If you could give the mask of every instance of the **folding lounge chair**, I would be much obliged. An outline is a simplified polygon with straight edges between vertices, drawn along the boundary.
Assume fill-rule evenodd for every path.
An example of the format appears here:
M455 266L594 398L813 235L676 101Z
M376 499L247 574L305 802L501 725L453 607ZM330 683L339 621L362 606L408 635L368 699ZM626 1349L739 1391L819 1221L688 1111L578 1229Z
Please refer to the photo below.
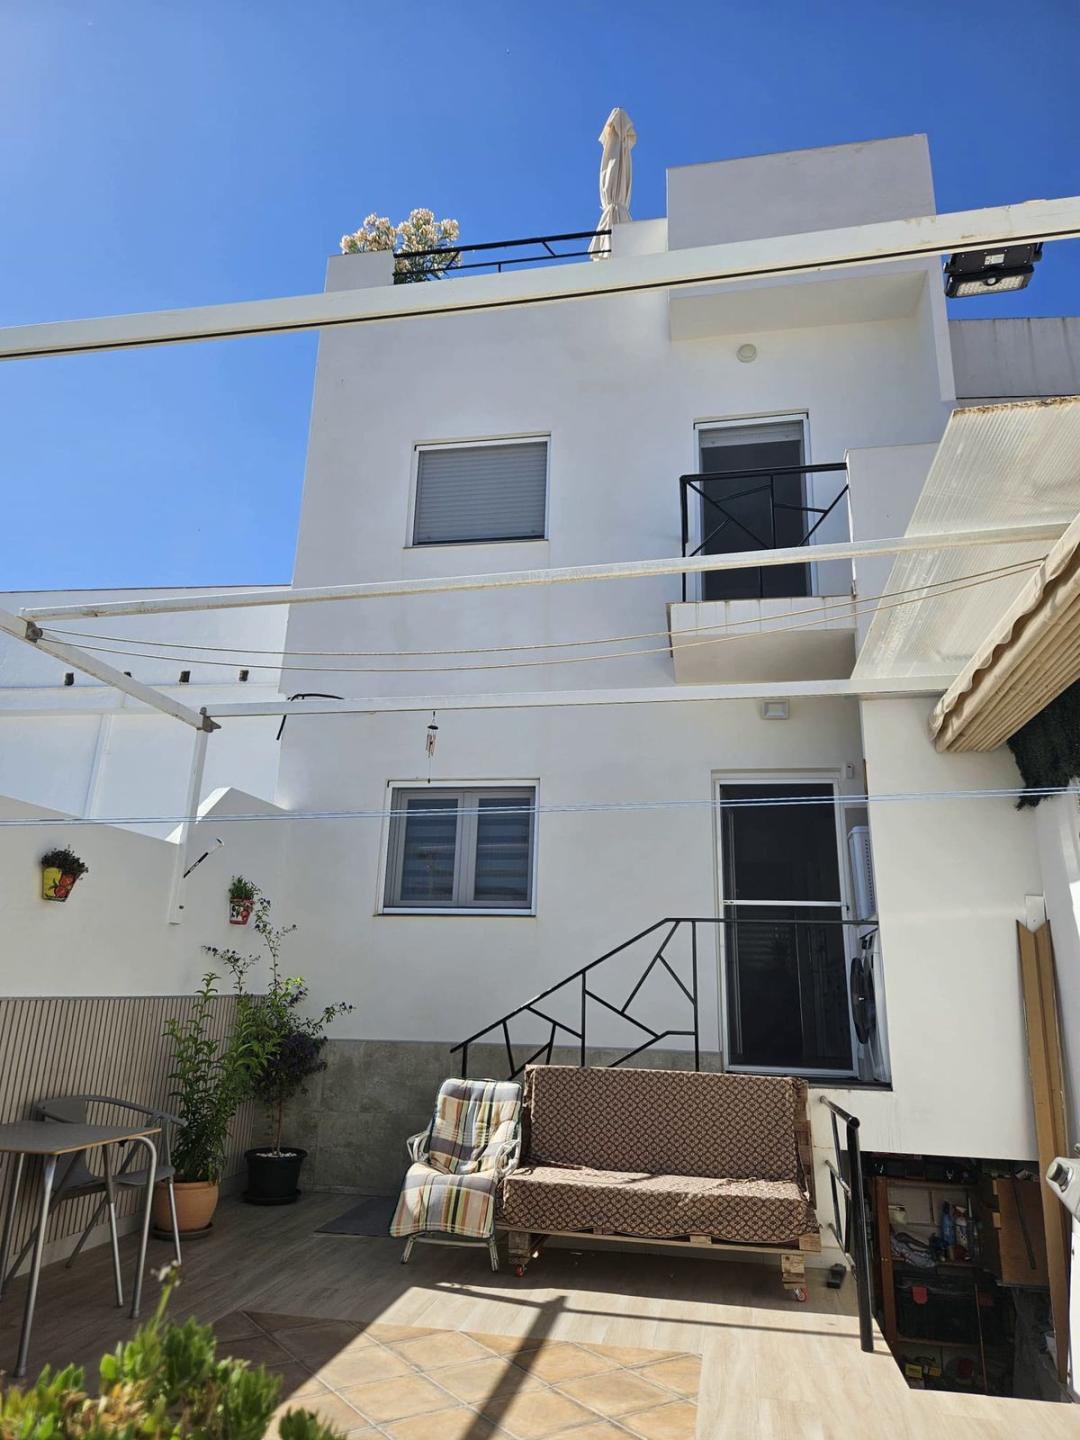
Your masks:
M401 1263L408 1263L416 1241L454 1245L487 1245L493 1271L499 1268L495 1231L496 1198L500 1181L515 1168L520 1157L521 1087L513 1082L448 1079L440 1088L431 1125L408 1140L407 1147L411 1161L390 1228L390 1235L407 1239Z

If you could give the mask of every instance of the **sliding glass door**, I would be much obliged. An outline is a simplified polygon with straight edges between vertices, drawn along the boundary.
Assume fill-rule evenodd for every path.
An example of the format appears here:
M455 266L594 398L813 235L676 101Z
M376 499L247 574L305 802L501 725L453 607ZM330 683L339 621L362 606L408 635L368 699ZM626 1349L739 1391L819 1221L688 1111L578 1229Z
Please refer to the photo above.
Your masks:
M722 913L723 987L728 1068L818 1074L851 1074L854 1065L847 977L844 904L838 847L835 791L830 783L719 783L718 788Z

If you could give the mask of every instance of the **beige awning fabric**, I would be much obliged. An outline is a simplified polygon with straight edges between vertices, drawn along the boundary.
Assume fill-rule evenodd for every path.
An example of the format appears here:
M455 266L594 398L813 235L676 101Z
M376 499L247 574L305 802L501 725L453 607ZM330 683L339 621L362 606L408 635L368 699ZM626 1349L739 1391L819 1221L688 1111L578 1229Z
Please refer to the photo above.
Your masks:
M601 213L597 230L611 230L615 224L630 222L631 218L629 207L632 185L632 149L637 139L635 128L627 112L618 106L610 112L598 140L603 147L599 178ZM593 259L605 258L611 251L610 236L595 236L588 247Z
M988 751L1002 744L1051 701L1080 678L1080 514L1054 546L932 712L929 728L938 751Z

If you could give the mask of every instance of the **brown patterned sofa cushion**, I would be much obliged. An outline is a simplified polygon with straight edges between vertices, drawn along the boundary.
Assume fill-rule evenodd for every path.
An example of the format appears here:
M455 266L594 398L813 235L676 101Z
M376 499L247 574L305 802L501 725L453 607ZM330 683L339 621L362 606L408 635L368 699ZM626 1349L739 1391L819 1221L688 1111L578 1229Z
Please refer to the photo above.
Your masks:
M531 1128L527 1164L714 1178L803 1182L795 1134L796 1115L805 1115L806 1082L794 1078L643 1069L535 1066L526 1071L525 1098Z
M685 1238L695 1233L733 1244L794 1244L800 1235L818 1231L814 1210L800 1185L790 1180L732 1179L536 1166L511 1173L502 1184L500 1223L506 1228L544 1234L594 1230L598 1233L660 1239Z

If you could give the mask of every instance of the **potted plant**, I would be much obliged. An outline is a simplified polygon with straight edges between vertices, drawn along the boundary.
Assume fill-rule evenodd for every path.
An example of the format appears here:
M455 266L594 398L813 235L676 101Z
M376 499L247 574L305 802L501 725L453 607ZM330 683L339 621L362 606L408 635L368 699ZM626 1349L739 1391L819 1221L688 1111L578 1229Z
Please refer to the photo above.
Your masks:
M88 871L88 866L68 847L48 851L40 860L42 871L41 891L43 900L65 902L77 880Z
M393 278L395 284L440 278L449 269L461 264L461 251L452 247L459 235L458 221L451 219L436 220L431 209L412 209L408 218L394 226L388 218L369 214L356 232L341 236L340 247L343 254L390 251L395 254Z
M299 1199L299 1175L308 1151L284 1142L284 1111L288 1100L303 1090L309 1078L327 1067L323 1052L327 1039L324 1029L336 1018L354 1008L347 1002L327 1005L314 1017L301 1012L308 990L302 978L283 976L279 957L283 941L296 927L274 927L271 918L271 901L259 893L254 908L254 927L263 942L271 971L264 995L249 995L246 984L249 971L261 961L259 956L241 956L237 951L206 947L208 953L232 970L236 989L239 1027L251 1037L249 1054L254 1058L246 1072L250 1080L250 1093L268 1109L270 1142L247 1150L248 1184L243 1197L252 1204L283 1206Z
M241 876L233 876L229 888L229 924L234 925L246 926L250 919L259 890L253 883Z
M218 975L207 972L188 1017L168 1019L164 1032L174 1046L170 1096L180 1121L172 1152L178 1229L189 1237L207 1233L217 1206L227 1150L229 1126L236 1111L250 1093L252 1076L266 1058L248 1009L237 1004L235 1022L228 1034L219 1039L212 1032ZM166 1233L171 1227L167 1189L162 1182L155 1190L153 1215L156 1227Z

